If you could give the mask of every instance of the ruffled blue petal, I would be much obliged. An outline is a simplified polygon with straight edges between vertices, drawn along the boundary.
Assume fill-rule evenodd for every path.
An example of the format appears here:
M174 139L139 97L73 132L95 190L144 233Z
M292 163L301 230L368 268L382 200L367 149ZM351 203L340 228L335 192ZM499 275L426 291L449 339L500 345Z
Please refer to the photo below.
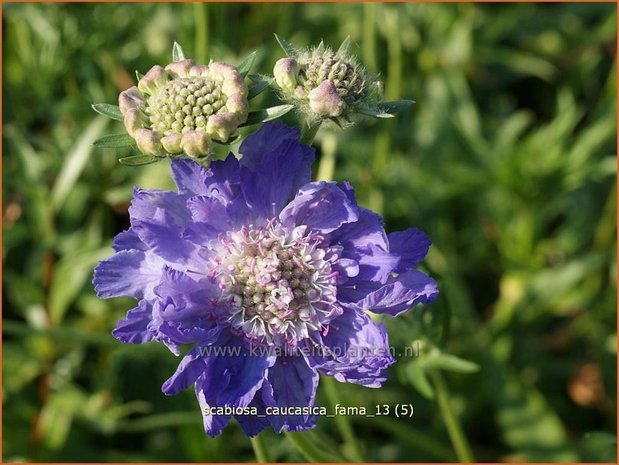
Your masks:
M122 250L106 260L100 262L95 268L93 278L94 289L99 297L106 298L126 296L138 299L153 297L153 289L160 277L163 266L163 262L149 252L143 252L139 250Z
M268 375L263 387L262 396L266 405L273 407L310 407L314 405L315 395L318 383L318 373L309 366L303 355L291 356L279 356L277 360L268 371ZM315 416L307 415L270 415L269 420L276 432L305 430L315 426L316 420Z
M148 249L142 241L139 238L131 228L116 235L113 242L113 249L117 252L123 250L140 250L145 251Z
M112 332L113 336L117 339L125 343L140 344L153 341L153 333L149 330L148 326L152 318L152 304L145 300L141 300L136 308L129 310L125 319L118 321L116 327Z
M246 435L252 438L270 425L268 418L265 414L266 405L262 399L262 387L256 394L250 403L248 407L255 407L259 413L258 415L236 415L235 417Z
M298 189L309 181L311 173L311 164L314 158L314 150L310 147L304 145L299 142L299 130L290 128L278 122L265 124L255 133L247 137L240 148L240 152L244 155L240 162L241 166L241 183L247 204L252 208L255 217L266 219L276 216L296 193Z
M302 187L296 196L284 209L280 214L279 219L285 225L305 225L315 231L325 234L332 232L344 224L358 221L358 207L350 201L345 192L340 189L335 183L323 182L313 182Z
M256 393L262 386L268 369L275 361L275 356L251 351L240 338L222 333L216 343L203 349L202 354L204 361L204 372L196 383L196 390L199 401L202 407L222 407L226 405L232 407L247 407L255 397ZM220 427L229 421L229 417L221 416L203 415L205 428L208 434L214 436L221 432Z
M206 348L216 341L220 333L220 328L215 328L206 335L204 339L184 356L175 372L162 386L162 392L168 396L177 394L193 385L206 370L208 360L204 355Z
M139 219L132 219L132 228L144 244L157 255L171 262L176 263L184 264L188 263L196 251L196 245L184 239L183 236L184 227L180 226L173 221L170 213L166 210L157 210L155 214L149 219L137 220Z
M312 357L307 357L315 368L341 382L348 382L363 385L367 387L380 387L387 379L387 368L395 362L390 352L385 325L375 323L363 312L350 307L345 307L343 314L332 321L327 334L322 336L317 347L313 346L309 348Z
M426 304L433 300L438 294L437 282L420 271L412 270L390 279L388 283L367 294L364 298L357 302L358 307L377 313L385 313L396 316L417 304Z
M225 160L219 160L211 163L209 169L205 169L195 161L187 159L176 159L172 161L172 174L180 194L190 196L202 196L215 197L227 202L241 195L239 171L239 161L230 153Z
M411 228L406 230L395 232L388 234L389 246L390 252L398 256L400 261L396 272L402 272L415 266L423 260L427 253L431 244L430 238L424 233L418 229Z

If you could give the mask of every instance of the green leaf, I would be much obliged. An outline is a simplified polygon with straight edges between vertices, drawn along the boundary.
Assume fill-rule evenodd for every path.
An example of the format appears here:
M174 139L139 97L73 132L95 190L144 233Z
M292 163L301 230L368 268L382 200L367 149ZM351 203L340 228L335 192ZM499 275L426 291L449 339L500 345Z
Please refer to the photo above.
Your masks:
M57 210L61 207L83 170L87 163L92 150L93 142L104 129L108 122L106 119L97 116L87 127L71 150L64 158L61 170L54 184L51 195L51 203L53 208Z
M325 41L321 40L318 46L313 50L313 54L314 56L318 56L324 53L325 47L324 42Z
M54 279L50 289L49 303L50 309L50 317L55 326L60 325L69 306L76 298L86 283L91 279L93 267L102 259L109 255L109 249L106 247L81 253L66 255L56 266L54 272Z
M185 59L185 55L181 46L175 41L173 45L172 52L172 61L175 62L181 61Z
M251 69L255 61L257 52L255 51L254 51L248 55L237 67L238 72L244 77L246 76Z
M135 155L122 158L118 160L121 164L128 166L137 166L149 164L156 162L162 159L164 157L158 157L150 155L138 154L140 155Z
M382 108L378 107L360 106L356 108L356 112L362 114L376 118L381 119L393 118L395 115L385 112Z
M614 435L607 432L591 432L585 434L582 439L578 442L578 449L580 453L580 460L584 462L596 462L617 463L617 437Z
M417 390L421 394L428 399L433 399L435 394L434 395L434 390L428 379L423 367L421 363L413 362L406 367L406 371L408 378L411 383Z
M335 55L344 56L348 55L351 47L352 42L351 44L350 36L347 36L342 43L338 49Z
M382 110L387 113L396 113L404 111L410 108L415 102L411 100L398 100L396 101L392 101L380 102L379 105Z
M276 39L280 46L289 57L295 57L296 53L295 49L290 43L285 40L281 38L276 34L274 34Z
M271 82L272 81L268 79L264 79L261 75L250 75L249 78L255 83L249 88L248 99L250 100L254 98L261 93L266 89L267 89Z
M497 366L496 381L496 387L498 391L497 420L498 424L501 429L505 443L517 453L523 456L523 461L532 462L572 462L577 460L569 442L565 428L560 418L547 403L542 393L532 387L524 385L516 374L507 369Z
M276 106L261 110L253 111L249 113L246 122L240 125L239 127L243 127L252 125L273 120L278 118L284 115L293 109L294 105L287 104L283 105Z
M438 368L449 371L466 374L475 372L479 370L479 366L474 363L452 355L440 352L435 352L433 351L428 354L426 359L424 362L424 366L431 368Z
M123 116L118 106L116 105L107 104L103 103L98 103L100 104L95 104L91 105L94 110L98 113L109 118L120 121L123 121Z
M125 133L121 133L119 134L112 134L104 136L100 138L93 142L93 145L100 148L112 148L129 147L135 145L135 141L129 134Z

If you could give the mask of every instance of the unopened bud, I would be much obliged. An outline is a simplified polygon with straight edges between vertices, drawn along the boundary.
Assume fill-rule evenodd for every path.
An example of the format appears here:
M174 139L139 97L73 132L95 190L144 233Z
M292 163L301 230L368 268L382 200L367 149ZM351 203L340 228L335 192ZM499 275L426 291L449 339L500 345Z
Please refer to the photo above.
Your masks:
M298 76L300 68L296 59L288 57L289 58L282 58L276 62L273 72L277 85L283 90L291 92L296 88L298 81Z
M346 107L346 103L338 94L334 83L330 80L325 80L308 94L310 109L320 117L336 117L342 114Z

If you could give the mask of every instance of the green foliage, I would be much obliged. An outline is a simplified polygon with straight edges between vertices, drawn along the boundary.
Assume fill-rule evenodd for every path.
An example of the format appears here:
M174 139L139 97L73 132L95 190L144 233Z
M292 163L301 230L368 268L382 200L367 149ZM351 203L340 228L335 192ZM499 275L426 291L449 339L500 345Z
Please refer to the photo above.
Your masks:
M449 408L460 423L476 461L616 461L616 62L615 4L279 4L276 9L266 4L9 4L3 4L3 116L3 459L34 461L242 462L254 460L251 443L236 425L226 429L222 436L212 440L203 433L199 408L191 390L169 399L159 389L179 361L162 347L122 345L111 337L112 326L134 305L130 299L98 300L90 283L94 263L111 253L111 237L128 226L127 210L133 187L171 189L168 160L136 156L127 138L100 139L103 134L124 132L116 103L119 92L135 84L134 70L167 63L174 42L173 58L192 57L241 63L253 98L251 125L277 116L295 124L296 116L267 89L274 62L285 55L273 33L295 44L345 46L385 82L386 113L400 111L395 119L362 121L344 131L325 123L316 136L318 171L353 182L360 204L383 213L389 231L418 226L434 240L424 267L439 280L441 295L431 306L385 321L398 361L381 390L337 383L336 393L344 406L363 406L373 412L376 405L413 404L413 418L350 416L346 425L334 418L321 418L315 431L294 443L269 431L262 438L271 461L302 461L311 456L402 462L454 460L453 429L446 429L441 409ZM324 386L318 390L318 405L334 408ZM118 163L130 164L154 163L130 169ZM294 52L288 43L278 39L285 51Z

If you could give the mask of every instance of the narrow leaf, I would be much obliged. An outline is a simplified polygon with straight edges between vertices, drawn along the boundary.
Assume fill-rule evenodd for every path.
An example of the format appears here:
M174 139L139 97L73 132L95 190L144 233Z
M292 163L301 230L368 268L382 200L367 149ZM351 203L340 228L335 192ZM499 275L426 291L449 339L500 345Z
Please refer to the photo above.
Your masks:
M181 46L175 41L173 45L172 54L172 61L175 62L181 61L185 59L185 55Z
M280 46L289 57L294 57L296 54L294 47L288 42L285 40L281 38L276 34L275 33L275 37Z
M103 131L108 122L105 118L95 117L85 130L72 148L63 160L63 164L61 170L56 179L51 194L51 201L53 208L57 211L60 209L88 162L92 149L93 142Z
M348 55L348 54L350 50L351 44L350 36L347 36L342 43L338 49L335 55L344 56Z
M251 53L238 65L237 69L240 74L244 77L246 76L251 69L255 61L257 52L255 51Z
M440 352L431 352L427 357L423 365L428 368L438 368L454 372L466 374L475 372L479 370L479 366L475 363L452 355Z
M324 52L325 48L324 42L322 39L319 44L314 50L313 52L314 56L318 56L322 54Z
M287 105L281 105L261 110L253 111L248 114L247 121L238 127L242 127L269 121L276 119L284 115L294 108L294 105L285 104Z
M137 80L140 81L144 76L144 75L140 73L140 72L136 70L135 72Z
M133 138L128 134L123 133L119 134L112 134L104 136L100 138L93 142L93 146L94 145L101 148L114 148L134 146L135 142Z
M404 111L408 109L411 105L415 103L414 101L410 100L397 100L399 101L394 101L380 102L380 107L384 112L389 113L396 113Z
M104 103L95 104L91 105L94 111L102 115L115 120L121 121L123 120L123 116L119 109L118 105L113 105Z
M361 106L355 109L358 113L377 118L385 119L388 118L392 118L395 116L385 111L381 108L377 107Z
M157 157L150 155L145 155L139 154L141 155L135 155L122 158L118 160L121 164L128 166L137 166L149 164L153 163L162 159L162 157Z
M250 88L249 86L248 99L250 100L254 98L265 90L269 86L270 82L267 80L256 81Z

